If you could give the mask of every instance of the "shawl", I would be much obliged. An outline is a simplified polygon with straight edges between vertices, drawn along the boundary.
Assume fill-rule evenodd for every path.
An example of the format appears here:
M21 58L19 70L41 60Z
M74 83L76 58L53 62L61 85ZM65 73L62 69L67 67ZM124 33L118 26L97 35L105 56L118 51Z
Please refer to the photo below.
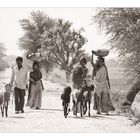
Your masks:
M38 70L32 70L34 71L30 72L30 78L31 78L35 81L37 81L41 79L42 77L42 75L40 71Z

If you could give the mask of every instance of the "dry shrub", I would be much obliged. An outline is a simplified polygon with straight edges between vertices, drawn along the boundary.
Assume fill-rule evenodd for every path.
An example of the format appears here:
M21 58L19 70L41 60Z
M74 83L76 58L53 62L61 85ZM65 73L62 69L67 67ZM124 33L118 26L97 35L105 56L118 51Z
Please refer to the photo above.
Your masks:
M112 92L112 100L116 110L115 110L117 114L125 114L127 116L133 116L133 115L132 111L130 107L123 107L122 104L125 100L126 98L126 93L121 91L114 91L116 92Z

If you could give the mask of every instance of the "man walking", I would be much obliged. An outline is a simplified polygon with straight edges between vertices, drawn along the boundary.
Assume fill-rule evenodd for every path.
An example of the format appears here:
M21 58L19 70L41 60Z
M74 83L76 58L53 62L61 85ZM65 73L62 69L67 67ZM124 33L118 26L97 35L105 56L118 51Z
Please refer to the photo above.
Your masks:
M12 72L11 79L10 83L11 87L14 86L15 104L15 114L24 113L24 104L25 98L24 100L25 94L25 89L27 88L28 80L28 73L27 69L23 66L23 59L22 57L18 57L17 56L16 61L17 66L13 68Z
M83 57L80 61L79 65L74 69L73 74L72 80L73 82L73 87L74 89L78 89L86 82L85 79L87 75L88 71L87 67L86 69L87 60L84 58Z

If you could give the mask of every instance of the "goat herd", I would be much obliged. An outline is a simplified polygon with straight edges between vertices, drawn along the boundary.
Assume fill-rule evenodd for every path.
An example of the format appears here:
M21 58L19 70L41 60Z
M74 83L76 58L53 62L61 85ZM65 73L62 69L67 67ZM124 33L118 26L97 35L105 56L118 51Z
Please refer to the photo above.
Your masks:
M92 95L92 91L94 90L94 85L83 85L79 90L75 89L73 92L72 91L71 89L72 88L68 86L64 88L64 91L61 96L63 108L64 114L64 116L66 119L70 111L69 105L70 103L71 93L72 92L72 99L73 105L73 114L77 116L77 113L81 113L80 114L82 118L84 114L85 115L88 109L88 114L90 117L90 107Z
M76 89L72 92L71 88L71 87L68 86L64 88L64 91L61 96L63 108L64 114L64 116L66 119L70 111L69 104L70 104L71 94L72 93L73 111L73 114L77 116L77 112L78 114L79 112L82 118L86 113L88 109L88 114L90 117L90 107L92 95L92 91L94 90L94 85L86 85L82 86L79 90ZM8 117L8 106L10 99L10 93L11 91L10 84L6 84L5 87L5 89L0 91L0 105L1 109L2 117L4 117L4 114L5 112L5 116Z
M64 89L63 93L61 95L62 102L64 114L64 116L66 119L70 111L70 102L72 98L73 107L72 109L73 111L73 115L76 115L77 117L77 113L80 113L80 116L83 117L87 112L88 110L88 116L90 116L90 110L92 95L93 90L94 92L94 85L89 85L85 84L78 90L79 89L74 89L72 92L72 88L70 86L66 86ZM10 84L6 84L4 89L0 91L0 104L2 116L3 118L5 114L6 117L8 117L8 104L10 100L10 95L11 91Z

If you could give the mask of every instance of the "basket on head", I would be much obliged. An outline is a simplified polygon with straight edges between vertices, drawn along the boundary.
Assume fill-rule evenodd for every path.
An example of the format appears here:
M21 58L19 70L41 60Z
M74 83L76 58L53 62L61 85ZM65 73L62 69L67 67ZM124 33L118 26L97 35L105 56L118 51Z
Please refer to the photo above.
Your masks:
M94 53L95 55L100 57L104 57L108 56L109 52L109 50L107 49L100 49L96 51L94 51Z
M40 53L31 53L33 54L29 54L27 55L27 59L28 59L34 62L35 61L36 61L40 62L43 58Z

